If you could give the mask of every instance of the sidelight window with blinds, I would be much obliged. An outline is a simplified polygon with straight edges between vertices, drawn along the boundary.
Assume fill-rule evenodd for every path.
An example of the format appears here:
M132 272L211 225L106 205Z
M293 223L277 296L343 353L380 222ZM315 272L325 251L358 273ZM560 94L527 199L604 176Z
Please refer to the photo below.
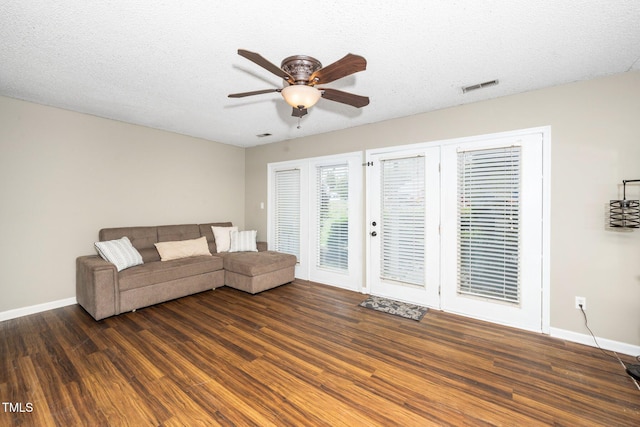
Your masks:
M458 210L457 238L458 256L457 289L459 294L471 295L516 304L520 303L520 268L521 150L519 146L459 152L457 156L458 164L457 190Z
M300 260L300 195L301 188L300 169L291 169L289 170L281 170L275 172L275 187L274 226L274 250L294 255Z

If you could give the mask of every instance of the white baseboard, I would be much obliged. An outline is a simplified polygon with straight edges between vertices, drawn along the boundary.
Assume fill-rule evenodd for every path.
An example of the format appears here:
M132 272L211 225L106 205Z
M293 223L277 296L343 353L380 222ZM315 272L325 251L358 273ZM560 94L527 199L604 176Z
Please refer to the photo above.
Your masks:
M561 339L593 347L597 347L593 337L588 334L583 334L556 328L550 328L550 336ZM612 351L623 354L634 356L640 355L640 346L628 344L599 337L596 337L598 343L602 349Z
M71 297L73 298L69 298L50 302L26 307L0 312L0 321L4 321L45 311L72 305L77 303L76 297Z

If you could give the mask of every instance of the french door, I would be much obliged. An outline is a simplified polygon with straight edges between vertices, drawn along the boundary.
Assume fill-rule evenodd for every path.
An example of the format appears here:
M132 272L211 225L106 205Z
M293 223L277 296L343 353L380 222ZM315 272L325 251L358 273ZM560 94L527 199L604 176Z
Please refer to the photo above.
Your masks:
M396 152L377 152L368 156L368 203L369 207L368 228L370 243L370 256L369 281L371 294L433 307L439 307L439 265L440 261L439 236L439 147Z
M293 254L297 256L296 277L352 290L362 290L362 238L363 220L362 207L363 203L362 184L362 153L349 153L340 155L305 159L268 164L269 178L268 244L273 250Z
M543 131L524 131L378 150L367 151L367 211L368 253L367 284L370 293L532 331L544 331L548 321L548 293L543 297L545 291L543 275L544 219L543 204L544 196Z

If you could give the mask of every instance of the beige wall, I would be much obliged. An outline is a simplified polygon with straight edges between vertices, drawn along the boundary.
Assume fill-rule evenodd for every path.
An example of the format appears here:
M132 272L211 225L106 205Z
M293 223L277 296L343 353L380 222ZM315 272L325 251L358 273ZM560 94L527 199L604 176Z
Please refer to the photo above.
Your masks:
M622 198L621 179L640 179L640 71L545 89L320 135L246 149L246 227L258 229L260 236L266 237L267 209L260 210L260 202L267 202L267 163L272 162L398 145L447 139L549 125L552 133L551 159L551 306L550 315L551 327L580 334L587 334L582 316L574 307L574 296L586 296L590 326L599 337L633 345L640 345L640 229L630 233L613 232L605 229L605 209L610 199ZM627 198L640 199L640 185L627 185ZM377 96L371 102L383 102L383 96ZM313 120L313 112L303 120Z
M209 222L230 220L243 227L245 203L237 196L244 193L244 150L240 148L7 98L0 98L0 312L75 297L75 258L80 255L95 253L93 246L99 229L104 227Z

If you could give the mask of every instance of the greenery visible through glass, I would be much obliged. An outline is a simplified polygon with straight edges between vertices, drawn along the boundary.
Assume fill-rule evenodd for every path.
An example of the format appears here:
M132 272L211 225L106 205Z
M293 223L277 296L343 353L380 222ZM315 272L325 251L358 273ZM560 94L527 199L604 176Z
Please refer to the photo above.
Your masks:
M348 164L341 165L317 166L317 178L318 190L317 194L318 234L317 267L335 270L348 270L348 265Z

